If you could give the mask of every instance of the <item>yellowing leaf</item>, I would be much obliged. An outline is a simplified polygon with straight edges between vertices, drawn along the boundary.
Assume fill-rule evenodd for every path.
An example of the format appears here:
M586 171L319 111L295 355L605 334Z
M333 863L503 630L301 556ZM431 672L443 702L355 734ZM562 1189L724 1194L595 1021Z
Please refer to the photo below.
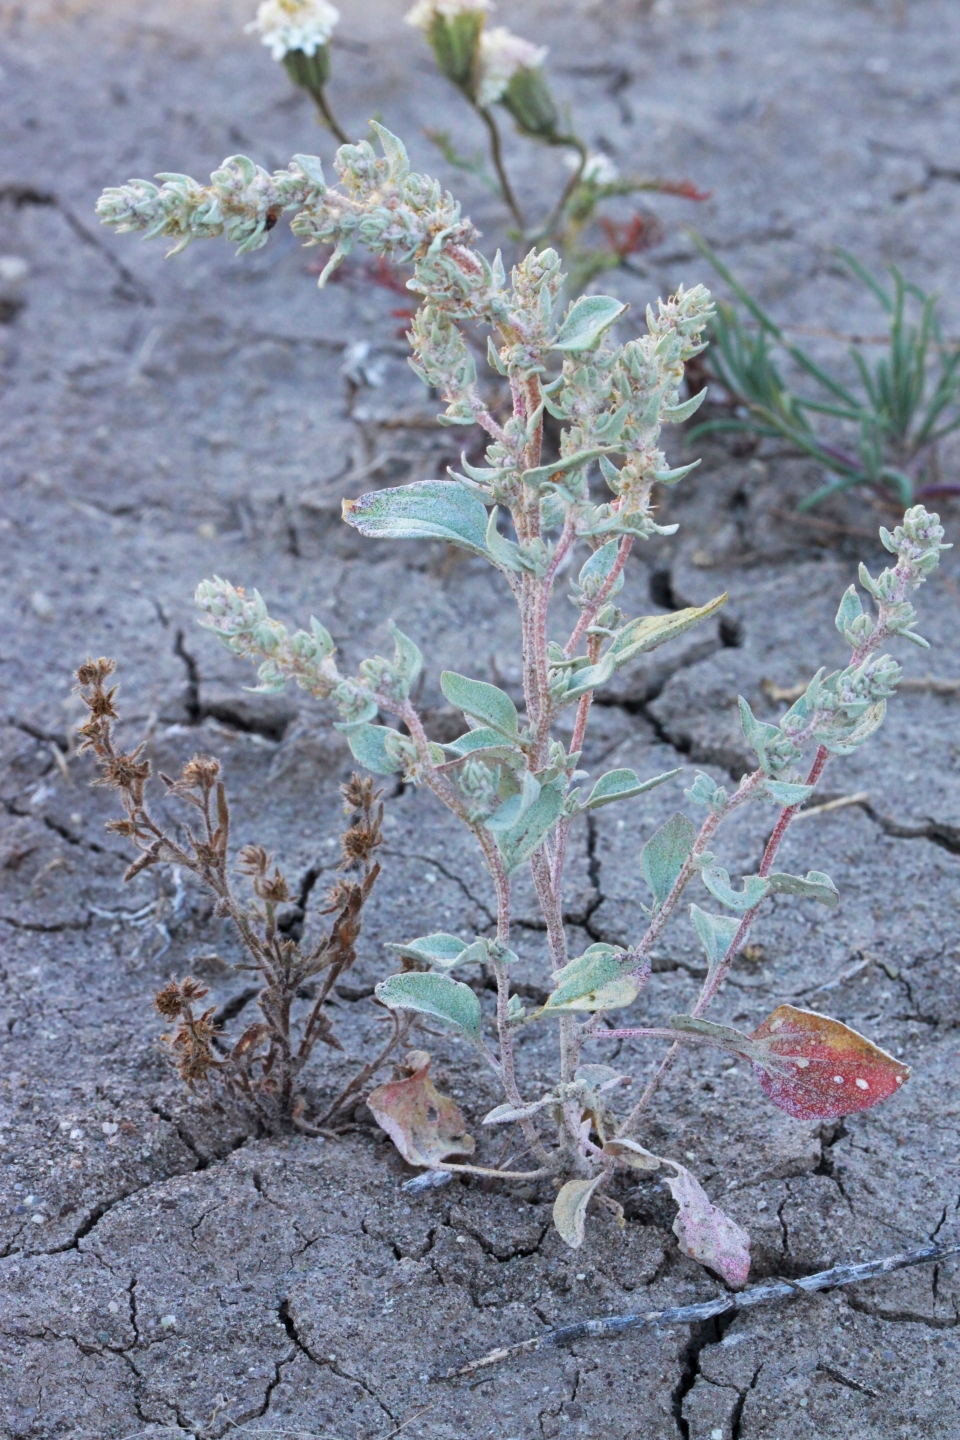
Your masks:
M650 1171L658 1169L661 1163L660 1158L647 1150L637 1142L625 1137L615 1138L603 1144L603 1152L631 1168L637 1170Z
M623 972L624 951L604 943L597 943L590 946L583 955L569 961L555 976L556 988L547 1000L545 1011L592 1011L625 1007L633 1003L640 991L641 985L635 975Z
M385 1083L371 1092L367 1102L378 1124L389 1136L404 1159L411 1165L433 1167L452 1154L469 1155L475 1151L475 1140L465 1132L465 1120L456 1102L438 1091L429 1076L431 1056L425 1051L411 1051L406 1058L406 1066L411 1072L408 1078Z
M602 1172L592 1179L582 1179L570 1181L563 1185L557 1196L553 1209L553 1218L555 1226L562 1239L570 1248L577 1249L582 1243L584 1236L586 1208L593 1193L603 1176Z

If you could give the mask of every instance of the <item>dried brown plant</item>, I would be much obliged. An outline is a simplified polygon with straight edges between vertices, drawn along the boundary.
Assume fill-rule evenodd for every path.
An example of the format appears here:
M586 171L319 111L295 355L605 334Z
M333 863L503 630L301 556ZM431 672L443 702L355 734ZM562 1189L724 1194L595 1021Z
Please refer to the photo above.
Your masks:
M360 1069L321 1116L309 1115L302 1074L318 1042L342 1050L325 1007L338 980L355 962L363 909L381 870L375 854L382 842L383 805L371 779L355 774L341 789L350 819L341 841L339 872L321 913L333 917L324 936L306 950L280 928L277 910L291 899L288 882L262 845L243 845L232 870L247 879L255 897L251 904L234 893L229 855L230 811L219 760L199 754L185 764L176 780L158 773L166 792L196 812L175 838L150 811L144 794L153 769L141 746L125 754L115 740L117 686L107 687L116 667L112 659L87 660L77 671L78 690L90 714L79 728L81 751L93 751L101 773L94 783L117 791L124 817L107 822L107 829L130 840L138 854L124 874L128 881L152 866L173 864L188 872L216 897L215 916L232 920L247 955L236 968L253 970L264 982L258 1001L261 1016L230 1046L215 1022L215 1006L197 1011L209 990L196 978L172 979L155 995L156 1008L177 1027L163 1038L182 1080L194 1091L201 1087L217 1108L243 1112L256 1127L269 1131L292 1127L310 1132L334 1120L352 1102L406 1032L406 1022L391 1015L392 1035L376 1056ZM306 989L312 1004L304 1017L294 1018L295 1002Z

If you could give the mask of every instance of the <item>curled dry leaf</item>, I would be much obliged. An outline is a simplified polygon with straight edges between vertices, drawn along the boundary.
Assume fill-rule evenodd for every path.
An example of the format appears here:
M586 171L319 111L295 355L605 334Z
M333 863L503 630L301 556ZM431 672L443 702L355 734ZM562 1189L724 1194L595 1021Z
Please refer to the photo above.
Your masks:
M389 1136L404 1159L411 1165L433 1167L452 1154L469 1155L475 1151L475 1140L465 1132L465 1121L460 1109L450 1097L441 1095L428 1074L432 1057L425 1051L412 1051L406 1056L405 1066L412 1073L406 1078L385 1083L371 1092L367 1102L378 1124Z
M667 1160L663 1162L677 1171L676 1176L666 1176L666 1182L680 1209L672 1227L683 1252L720 1275L734 1288L741 1288L746 1282L750 1266L750 1238L748 1233L711 1201L694 1175L675 1161Z
M584 1238L586 1208L591 1197L604 1175L602 1171L592 1179L572 1180L563 1185L558 1194L553 1207L553 1218L557 1231L568 1246L575 1249L579 1248Z
M632 1169L650 1171L658 1169L661 1163L660 1158L646 1149L637 1142L627 1137L614 1137L603 1144L603 1153L619 1161Z
M751 1054L759 1084L771 1100L793 1117L804 1120L833 1119L868 1108L895 1093L909 1077L911 1069L850 1028L826 1016L782 1004L752 1033L751 1041L763 1054Z

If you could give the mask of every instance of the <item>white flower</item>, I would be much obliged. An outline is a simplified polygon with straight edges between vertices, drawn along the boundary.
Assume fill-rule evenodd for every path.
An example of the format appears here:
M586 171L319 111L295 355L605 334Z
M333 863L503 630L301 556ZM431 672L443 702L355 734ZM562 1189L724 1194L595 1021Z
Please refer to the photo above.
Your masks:
M605 154L598 152L588 156L582 172L581 179L584 183L591 183L597 185L613 184L619 177L620 172L614 162ZM580 167L580 156L573 152L568 152L564 158L568 168L575 171Z
M419 0L405 17L406 23L423 30L428 30L436 18L440 17L449 20L468 14L489 13L496 7L491 0Z
M340 18L339 10L325 0L263 0L257 9L256 18L245 27L246 32L258 31L262 37L262 42L270 47L273 59L279 61L289 52L298 50L310 56L327 43L333 30Z
M501 99L510 82L520 70L541 68L548 52L547 47L537 46L513 34L504 27L496 27L489 31L483 30L480 39L478 98L480 105L488 106Z

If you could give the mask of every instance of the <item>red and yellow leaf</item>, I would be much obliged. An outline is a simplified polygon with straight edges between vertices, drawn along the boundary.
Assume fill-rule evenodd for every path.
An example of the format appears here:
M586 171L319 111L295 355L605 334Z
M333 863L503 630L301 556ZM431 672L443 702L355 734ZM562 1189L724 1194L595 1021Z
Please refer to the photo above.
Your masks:
M872 1106L894 1094L910 1076L910 1069L849 1027L826 1016L781 1004L749 1037L762 1053L750 1055L761 1088L776 1105L799 1120L834 1119Z
M406 1078L385 1083L371 1092L367 1102L379 1126L388 1134L400 1153L411 1165L433 1167L452 1154L469 1155L475 1151L475 1140L465 1132L465 1119L455 1101L437 1091L429 1075L431 1056L425 1051L412 1051L406 1057L405 1066L411 1073Z

